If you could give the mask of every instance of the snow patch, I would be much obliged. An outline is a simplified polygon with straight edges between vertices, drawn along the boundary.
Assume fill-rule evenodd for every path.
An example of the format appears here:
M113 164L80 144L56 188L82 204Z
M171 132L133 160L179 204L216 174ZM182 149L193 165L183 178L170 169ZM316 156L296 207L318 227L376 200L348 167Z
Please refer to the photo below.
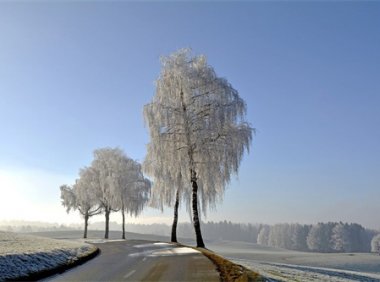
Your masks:
M87 239L83 242L93 244L99 244L112 242L116 242L127 241L124 239L93 239L87 240Z
M161 242L157 242L155 243L149 243L136 245L133 247L138 248L143 248L160 247L171 247L169 248L173 247L173 244L169 243Z
M194 249L186 247L175 247L174 248L172 244L164 243L162 244L158 244L158 246L163 246L162 247L161 249L152 249L141 252L133 253L129 254L129 256L134 257L138 257L142 256L147 257L168 256L184 255L189 254L200 253L200 252ZM148 244L138 245L134 246L140 248L144 247L148 247L157 246L154 242L153 244Z
M62 240L58 240L28 235L23 235L5 232L0 232L0 281L15 279L35 273L55 268L59 266L73 263L82 257L86 256L96 251L96 247L88 244Z
M135 248L145 248L154 247L154 244L152 243L149 243L145 244L141 244L133 246Z
M199 253L201 252L194 249L186 247L179 247L175 248L156 251L155 251L149 256L164 256L179 255L183 255L190 254Z
M153 243L153 245L164 246L172 246L172 244L163 242L155 242L157 243Z

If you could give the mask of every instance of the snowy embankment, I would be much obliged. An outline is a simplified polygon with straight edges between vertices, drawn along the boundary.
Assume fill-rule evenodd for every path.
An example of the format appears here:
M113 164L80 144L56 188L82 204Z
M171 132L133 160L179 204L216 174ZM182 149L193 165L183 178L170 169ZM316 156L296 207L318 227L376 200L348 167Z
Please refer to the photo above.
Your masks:
M230 259L230 260L236 263L258 272L262 275L269 279L269 281L290 281L317 282L321 281L338 282L350 282L354 281L369 282L380 282L380 274L368 273L344 270L327 268L306 266L263 262L259 262L243 259Z
M55 269L66 267L76 263L97 252L97 247L86 243L60 240L51 239L42 237L4 232L0 232L0 281L9 280L13 280L21 278L26 278L32 275L35 276L41 273L46 273Z

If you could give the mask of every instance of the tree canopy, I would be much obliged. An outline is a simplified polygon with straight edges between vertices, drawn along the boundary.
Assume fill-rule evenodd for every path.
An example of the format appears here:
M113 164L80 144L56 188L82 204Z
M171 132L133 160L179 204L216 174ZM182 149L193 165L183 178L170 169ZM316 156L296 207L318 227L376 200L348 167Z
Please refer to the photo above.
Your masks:
M172 205L177 191L180 191L180 198L186 201L187 207L192 206L193 214L197 213L198 201L198 196L204 213L208 206L214 206L217 201L223 198L225 188L229 182L232 173L237 173L244 152L249 149L253 130L244 119L246 111L246 104L239 96L237 91L230 85L226 79L218 77L212 67L208 65L205 56L191 56L190 49L182 49L170 55L161 59L162 66L160 75L156 84L156 93L152 101L144 107L144 116L150 132L151 141L148 145L148 150L144 165L144 171L155 180L152 188L153 198L159 205Z
M112 211L121 211L123 219L123 239L125 235L124 227L125 223L125 212L131 215L138 216L149 201L151 183L142 173L141 165L136 161L130 158L119 148L102 148L94 151L94 159L89 167L86 167L80 170L79 177L73 187L66 185L61 185L61 192L62 204L67 208L67 212L78 209L85 219L85 236L87 228L87 221L90 216L104 212L106 221L105 232L105 238L108 238L109 224L109 216Z

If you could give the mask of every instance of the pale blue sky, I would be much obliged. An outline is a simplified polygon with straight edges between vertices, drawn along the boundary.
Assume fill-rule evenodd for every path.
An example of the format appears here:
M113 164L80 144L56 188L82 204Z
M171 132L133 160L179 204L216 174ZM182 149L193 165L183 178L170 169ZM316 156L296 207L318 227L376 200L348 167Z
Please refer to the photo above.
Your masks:
M67 217L60 205L58 185L73 182L80 167L90 164L93 149L105 146L119 146L130 156L142 161L145 155L145 145L149 140L142 116L142 108L154 95L154 82L160 71L159 57L183 47L191 47L195 54L205 54L219 76L226 77L248 104L247 120L257 129L250 155L246 155L242 163L238 181L233 180L218 211L209 213L208 220L230 220L244 222L298 222L309 223L332 220L354 221L370 227L379 228L380 164L380 2L351 1L211 2L171 2L81 1L0 1L0 187L3 195L0 201L1 218L23 218L55 221L80 220L79 216ZM141 219L147 221L170 221L171 209L164 213L148 209ZM12 214L5 208L21 197L25 210ZM51 217L43 217L47 209Z

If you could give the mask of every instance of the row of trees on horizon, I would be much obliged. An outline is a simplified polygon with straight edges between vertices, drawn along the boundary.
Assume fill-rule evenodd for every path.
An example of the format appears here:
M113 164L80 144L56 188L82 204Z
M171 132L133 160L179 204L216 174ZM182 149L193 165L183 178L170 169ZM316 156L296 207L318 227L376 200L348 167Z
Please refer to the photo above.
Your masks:
M373 240L377 240L376 236L379 232L374 230L366 229L362 226L355 223L329 222L327 223L320 223L312 225L290 224L277 224L272 226L266 225L261 226L257 238L257 243L263 245L283 248L293 250L319 252L365 252L378 251L370 246Z
M370 251L380 253L380 231L373 230L365 228L358 224L337 222L319 223L314 225L288 224L286 223L273 225L257 224L249 224L235 223L226 220L218 222L209 221L207 222L202 222L203 235L205 240L214 241L236 241L252 243L258 243L265 246L285 248L291 250L311 252L368 252ZM0 230L14 232L28 232L65 231L80 230L80 225L75 224L70 226L54 224L47 225L43 223L27 222L21 224L0 226ZM171 227L164 223L146 224L129 223L124 225L129 232L167 236L171 234ZM188 238L193 231L192 224L184 222L178 224L177 231L178 236L184 238ZM103 229L104 222L95 222L90 224L92 231ZM121 224L114 222L109 222L110 230L121 230ZM326 237L320 235L321 230L327 231L330 230ZM322 248L322 242L326 243L329 236L331 237L327 245Z
M365 228L359 224L355 223L348 223L336 222L320 223L312 225L290 224L286 223L273 225L232 223L231 221L224 221L216 222L211 221L207 222L202 222L202 226L204 237L208 240L216 240L239 241L253 243L257 243L262 245L300 251L313 252L380 252L380 232ZM187 237L191 229L191 223L181 223L178 227L178 236ZM159 230L164 231L166 224L157 225L141 226L139 231L136 227L135 230L142 232Z
M218 77L203 55L192 56L190 49L182 49L166 57L161 58L161 71L156 83L156 92L151 102L145 105L143 111L145 120L150 136L150 141L147 145L147 154L142 165L134 163L119 149L106 148L95 150L92 165L81 170L79 178L73 186L61 185L61 198L67 210L78 209L85 219L85 237L89 217L104 212L106 219L105 238L108 238L108 228L109 216L112 211L122 211L124 229L124 211L137 216L149 201L150 205L162 210L164 206L174 207L174 213L171 236L171 242L177 242L178 207L184 203L188 211L192 211L192 221L196 237L197 247L205 247L201 231L200 214L221 201L232 174L237 174L240 163L244 153L249 150L254 130L245 120L246 104L237 92L225 78ZM142 175L143 170L152 181L152 183Z

